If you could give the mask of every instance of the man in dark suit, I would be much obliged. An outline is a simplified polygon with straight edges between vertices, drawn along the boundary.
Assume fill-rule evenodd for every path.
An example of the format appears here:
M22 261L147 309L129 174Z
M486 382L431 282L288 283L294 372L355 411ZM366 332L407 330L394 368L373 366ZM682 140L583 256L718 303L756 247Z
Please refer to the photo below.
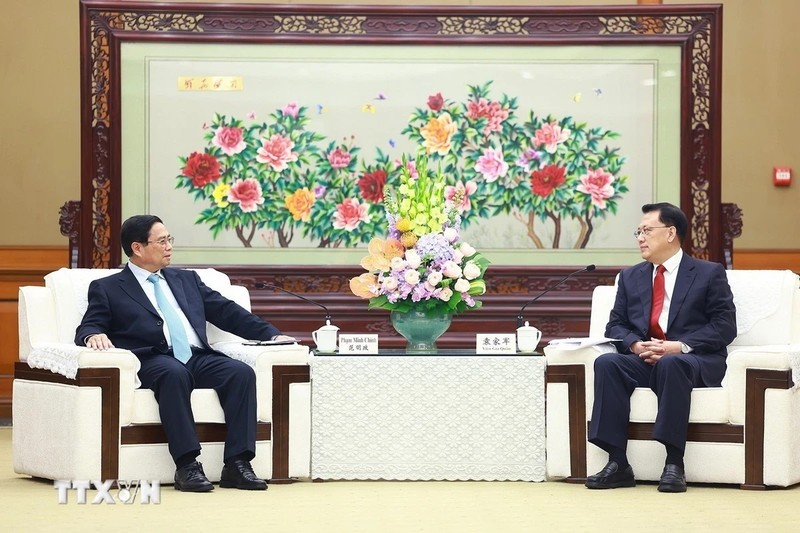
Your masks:
M190 403L191 391L196 388L213 388L218 394L225 416L227 431L220 487L264 491L268 485L254 473L250 462L255 455L256 417L255 373L250 366L213 350L207 342L206 321L244 338L256 340L294 340L282 334L273 326L206 286L194 271L166 268L171 262L173 239L160 219L151 215L136 215L125 221L121 229L121 244L130 262L121 272L92 282L88 294L88 308L76 332L75 343L100 350L116 347L131 350L141 361L139 376L142 386L154 391L170 451L176 465L175 488L186 492L206 492L214 489L195 458L201 453Z
M635 478L626 454L631 395L635 387L650 387L658 398L658 411L652 437L665 445L667 455L658 490L662 492L685 492L686 486L683 459L687 437L691 393L694 387L718 387L726 370L727 345L736 337L735 307L725 271L721 264L695 259L683 253L681 244L687 234L688 220L677 206L665 203L643 205L643 216L635 234L644 262L624 270L619 275L616 299L606 330L606 337L617 339L618 353L603 354L595 360L595 397L588 440L609 453L609 461L601 471L587 478L586 487L600 489L635 486Z

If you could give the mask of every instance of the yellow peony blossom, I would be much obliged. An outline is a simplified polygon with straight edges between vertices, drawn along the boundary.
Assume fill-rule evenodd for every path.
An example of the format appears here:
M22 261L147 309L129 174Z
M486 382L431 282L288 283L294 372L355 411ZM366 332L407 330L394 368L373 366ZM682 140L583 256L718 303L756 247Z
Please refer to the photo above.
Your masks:
M457 127L448 113L444 113L438 117L433 118L424 126L420 129L420 133L424 139L424 146L428 154L435 152L442 156L446 156L450 152L452 136L457 132Z
M304 187L287 196L285 200L285 205L292 215L294 220L297 221L302 220L306 222L310 221L311 211L312 206L315 200L315 194L306 187Z
M228 193L230 189L230 186L224 183L219 183L216 187L212 193L215 203L218 207L223 208L227 207L230 204L227 200Z

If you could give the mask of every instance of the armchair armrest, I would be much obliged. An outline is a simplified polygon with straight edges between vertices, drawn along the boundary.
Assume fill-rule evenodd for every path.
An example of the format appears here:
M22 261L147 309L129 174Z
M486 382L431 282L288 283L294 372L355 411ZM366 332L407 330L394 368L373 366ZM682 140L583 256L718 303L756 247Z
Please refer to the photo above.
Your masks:
M140 363L137 357L130 351L121 349L114 349L106 351L97 351L71 344L61 343L44 343L33 346L27 359L27 364L32 368L46 369L74 380L79 369L86 368L119 368L120 425L129 425L132 417L134 392L140 385L137 373L140 367Z
M587 413L589 413L593 404L594 382L594 360L603 352L598 350L593 346L587 347L575 350L569 350L561 349L551 346L545 346L544 351L548 367L555 365L584 365L585 369L585 396Z
M246 346L240 342L225 341L212 344L213 348L235 359L245 362L254 368L257 376L257 386L258 420L272 421L272 407L274 402L272 369L276 366L293 365L307 365L309 360L309 348L298 344L271 346Z
M738 424L744 424L746 395L746 374L748 369L791 370L795 389L800 385L800 345L766 345L764 346L745 346L731 351L727 357L727 368L723 386L728 392L731 422Z

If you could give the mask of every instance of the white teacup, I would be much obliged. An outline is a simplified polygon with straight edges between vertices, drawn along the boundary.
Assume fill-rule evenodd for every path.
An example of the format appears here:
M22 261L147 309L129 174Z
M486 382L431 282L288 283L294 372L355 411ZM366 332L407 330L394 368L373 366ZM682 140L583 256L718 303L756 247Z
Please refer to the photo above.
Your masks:
M332 353L337 351L338 332L339 328L330 324L330 320L326 320L326 325L312 332L312 337L317 347L317 351L324 353Z
M517 345L520 352L527 353L534 353L542 337L542 332L536 328L532 326L526 321L524 326L519 327L517 330Z

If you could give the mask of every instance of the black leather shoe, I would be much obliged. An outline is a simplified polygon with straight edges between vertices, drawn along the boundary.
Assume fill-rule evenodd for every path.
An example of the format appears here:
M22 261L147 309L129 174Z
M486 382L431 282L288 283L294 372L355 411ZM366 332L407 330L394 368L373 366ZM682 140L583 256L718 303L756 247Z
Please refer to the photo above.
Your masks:
M220 487L225 488L234 488L246 490L264 490L268 489L266 481L257 477L253 470L249 461L240 459L225 465L222 470L220 482Z
M664 468L659 482L658 489L659 492L677 493L687 491L684 469L678 465L668 464Z
M174 489L187 492L207 492L213 490L214 487L204 474L201 463L195 461L176 470L174 481Z
M614 461L609 461L601 471L594 475L588 477L585 486L590 489L608 489L626 487L634 487L636 484L632 468L629 464L624 468L620 470L618 463Z

